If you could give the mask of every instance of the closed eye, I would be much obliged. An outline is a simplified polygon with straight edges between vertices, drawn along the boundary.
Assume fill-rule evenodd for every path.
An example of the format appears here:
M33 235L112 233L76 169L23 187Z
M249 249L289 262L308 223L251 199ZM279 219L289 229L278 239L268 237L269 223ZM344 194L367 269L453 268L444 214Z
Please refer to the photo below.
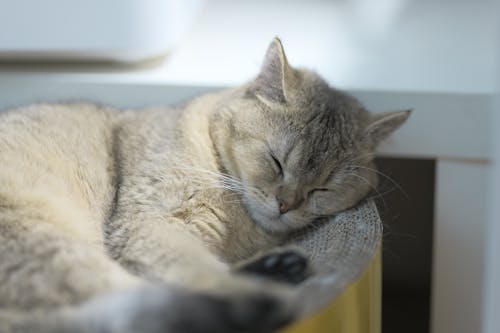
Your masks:
M326 188L316 188L314 189L309 192L310 194L314 193L327 192L331 190L327 188Z
M276 167L279 174L279 175L283 175L283 169L281 164L277 158L271 153L270 154L270 155Z

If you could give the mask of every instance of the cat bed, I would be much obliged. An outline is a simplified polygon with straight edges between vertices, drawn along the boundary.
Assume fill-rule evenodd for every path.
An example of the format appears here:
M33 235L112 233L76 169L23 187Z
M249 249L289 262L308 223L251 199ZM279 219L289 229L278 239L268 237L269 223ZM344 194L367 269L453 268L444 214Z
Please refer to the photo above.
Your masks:
M300 248L308 255L315 274L294 290L294 303L300 305L300 316L303 318L319 311L336 299L348 285L355 281L364 271L376 253L381 243L382 233L382 224L376 206L372 200L368 200L361 203L356 207L341 213L325 222L317 224L294 234L289 242Z

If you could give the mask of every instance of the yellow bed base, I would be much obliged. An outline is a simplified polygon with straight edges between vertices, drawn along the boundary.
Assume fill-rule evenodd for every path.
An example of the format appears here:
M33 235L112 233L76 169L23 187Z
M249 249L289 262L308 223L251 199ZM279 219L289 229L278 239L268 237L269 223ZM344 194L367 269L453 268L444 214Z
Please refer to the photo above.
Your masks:
M380 247L376 254L361 277L347 288L332 304L320 312L282 331L281 333L326 333L330 332L341 333L381 333L381 277L382 257Z

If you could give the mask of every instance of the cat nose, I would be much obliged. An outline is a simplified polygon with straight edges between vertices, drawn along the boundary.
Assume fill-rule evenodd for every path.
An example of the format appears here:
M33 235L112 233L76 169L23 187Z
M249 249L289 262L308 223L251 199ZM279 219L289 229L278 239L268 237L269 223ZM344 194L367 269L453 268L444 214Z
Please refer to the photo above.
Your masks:
M303 198L299 197L299 192L298 194L297 189L293 187L288 186L280 188L279 192L275 194L279 209L280 214L284 214L299 207L303 203Z
M285 201L278 198L277 199L278 201L280 214L283 214L289 211L290 209L290 208L289 204L285 202Z
M280 210L280 214L285 214L285 213L290 211L293 210L298 207L302 204L302 200L289 202L289 201L281 199L280 197L276 197L277 202L278 200L278 205Z

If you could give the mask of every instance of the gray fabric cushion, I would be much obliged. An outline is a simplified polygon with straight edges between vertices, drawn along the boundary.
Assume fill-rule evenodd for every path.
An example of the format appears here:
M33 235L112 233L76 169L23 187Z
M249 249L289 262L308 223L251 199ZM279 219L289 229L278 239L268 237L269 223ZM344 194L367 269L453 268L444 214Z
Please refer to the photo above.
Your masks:
M361 202L357 207L339 214L323 223L319 223L296 233L289 242L301 248L310 258L315 274L297 288L294 295L296 304L301 304L301 315L305 316L318 311L338 297L345 288L362 274L375 254L381 242L382 232L382 224L376 206L372 200Z

